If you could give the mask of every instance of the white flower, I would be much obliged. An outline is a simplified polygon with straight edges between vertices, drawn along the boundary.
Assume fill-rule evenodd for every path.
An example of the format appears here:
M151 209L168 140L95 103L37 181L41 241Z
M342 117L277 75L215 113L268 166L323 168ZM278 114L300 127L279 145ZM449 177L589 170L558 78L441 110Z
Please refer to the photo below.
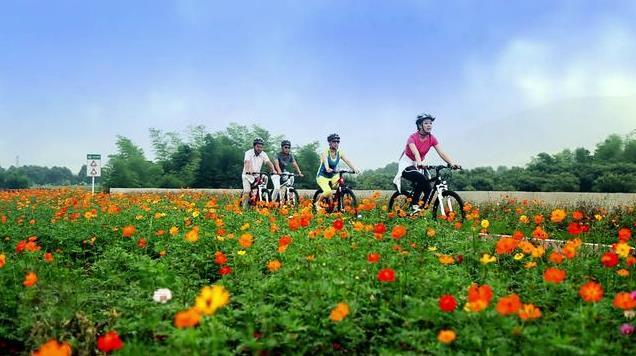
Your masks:
M156 290L153 295L153 299L155 302L164 304L165 303L172 299L172 293L169 289L165 288L161 288Z
M636 312L633 310L625 310L624 313L625 318L629 320L629 319L633 319L636 315Z

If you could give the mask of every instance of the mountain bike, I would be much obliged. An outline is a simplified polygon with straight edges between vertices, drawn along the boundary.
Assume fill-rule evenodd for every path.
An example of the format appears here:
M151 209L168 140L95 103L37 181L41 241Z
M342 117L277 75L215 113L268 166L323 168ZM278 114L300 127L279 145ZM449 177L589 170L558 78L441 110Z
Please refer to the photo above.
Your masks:
M419 167L420 171L428 177L428 170L434 170L435 174L429 181L433 188L424 199L422 204L413 201L413 187L406 191L400 191L396 190L390 198L388 207L389 211L394 211L412 215L416 214L427 209L432 206L432 215L433 219L441 218L451 221L457 220L462 221L466 218L466 213L463 208L464 206L464 201L457 193L448 189L448 183L442 176L440 172L446 169L451 169L450 166L439 165L437 166L423 166ZM412 205L417 205L420 209L413 210Z
M299 195L294 186L294 177L296 176L294 173L284 172L280 174L281 178L280 190L277 198L275 201L280 203L282 205L287 204L293 206L297 206L299 201ZM273 197L274 190L272 189L270 192L270 197ZM287 177L288 178L283 181L283 177Z
M338 170L333 173L341 175L335 184L329 183L333 191L331 198L323 198L319 205L328 213L339 212L348 212L353 214L357 214L357 200L355 195L350 187L346 185L344 177L345 174L353 174L356 172L349 170ZM312 200L313 205L315 210L315 204L323 191L320 187L315 193Z
M251 184L249 204L253 206L258 204L258 202L262 202L269 203L271 199L269 190L267 188L269 177L269 173L253 172L246 172L246 174L255 176L255 180Z

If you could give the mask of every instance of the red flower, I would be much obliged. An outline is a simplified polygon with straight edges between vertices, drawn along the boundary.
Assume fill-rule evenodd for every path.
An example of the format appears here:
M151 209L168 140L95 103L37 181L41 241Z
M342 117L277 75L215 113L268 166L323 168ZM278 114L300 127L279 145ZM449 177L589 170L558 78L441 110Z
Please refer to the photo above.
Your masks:
M631 230L628 228L620 228L618 232L618 238L620 242L626 242L630 240L631 236Z
M227 259L226 255L222 252L221 251L217 251L216 253L215 251L215 263L218 265L223 265L227 263Z
M371 263L375 263L379 262L380 258L380 254L376 253L369 253L367 257L368 262Z
M377 275L377 279L381 282L394 282L395 280L395 272L393 269L389 268L385 268L380 270Z
M344 226L344 221L343 223L342 219L338 219L334 221L333 226L336 230L341 230Z
M582 224L576 222L572 222L568 225L567 232L573 235L577 235L583 232L583 229Z
M219 274L223 276L226 275L230 274L232 271L230 267L228 266L224 266L219 269Z
M374 233L377 234L383 234L385 231L386 233L386 227L383 223L379 223L374 225Z
M617 254L613 252L605 252L601 257L601 263L606 267L611 268L615 266L619 263L619 259Z
M124 345L122 341L116 331L110 331L104 335L100 336L97 341L98 349L103 352L109 352L121 349Z
M463 261L463 255L457 255L456 258L456 262L457 264L461 264Z
M453 295L442 295L439 299L438 303L439 307L442 312L452 312L457 306L457 302Z

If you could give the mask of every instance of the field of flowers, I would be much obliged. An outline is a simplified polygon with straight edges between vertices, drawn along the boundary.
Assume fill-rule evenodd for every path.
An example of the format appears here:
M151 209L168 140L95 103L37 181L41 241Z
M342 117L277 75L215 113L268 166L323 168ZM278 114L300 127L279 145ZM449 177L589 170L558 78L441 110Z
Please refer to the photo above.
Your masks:
M306 200L299 209L267 206L241 212L236 196L214 196L193 192L180 194L98 195L72 190L27 190L0 194L0 353L89 354L112 351L119 354L388 353L591 354L602 353L635 354L634 321L636 294L632 232L636 227L634 206L608 211L595 206L555 207L538 202L510 201L480 206L466 204L467 221L431 219L430 215L407 217L386 210L386 202L376 196L362 200L357 214L315 214Z

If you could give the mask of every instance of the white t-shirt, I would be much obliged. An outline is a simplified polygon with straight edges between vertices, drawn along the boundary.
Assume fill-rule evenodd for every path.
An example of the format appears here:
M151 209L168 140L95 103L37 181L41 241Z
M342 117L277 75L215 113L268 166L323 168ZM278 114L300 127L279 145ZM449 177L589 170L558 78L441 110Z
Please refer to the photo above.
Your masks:
M252 166L251 172L260 172L263 163L270 161L267 155L263 150L257 157L253 148L245 152L244 161L250 161ZM244 165L242 175L246 173Z

